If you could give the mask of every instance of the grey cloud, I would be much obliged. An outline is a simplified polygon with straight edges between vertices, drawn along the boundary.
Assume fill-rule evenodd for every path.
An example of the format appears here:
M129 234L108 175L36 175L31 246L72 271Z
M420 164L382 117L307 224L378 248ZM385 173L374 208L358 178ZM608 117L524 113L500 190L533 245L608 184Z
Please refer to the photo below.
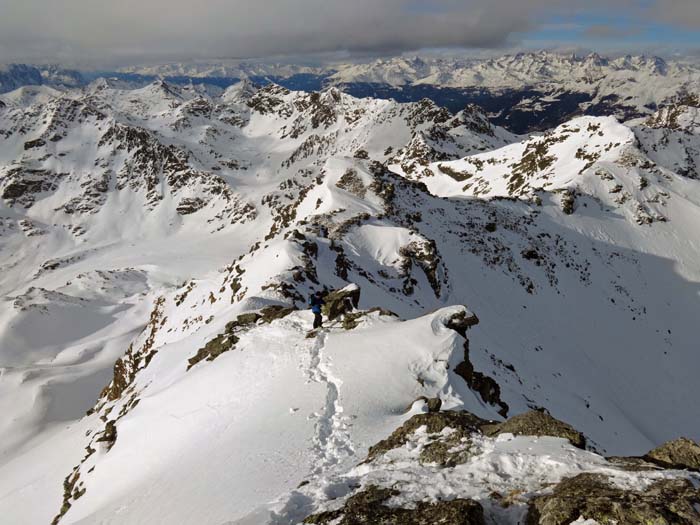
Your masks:
M357 52L383 52L454 46L492 48L512 43L520 33L535 28L553 14L569 15L581 9L577 0L224 0L0 0L0 61L17 60L127 60L146 57L187 58L220 56L235 57L251 57L278 54L296 54L345 50ZM592 0L586 3L586 11L601 7L634 5L634 0Z
M597 24L586 27L582 33L585 36L591 38L618 39L625 37L637 35L643 33L643 28L639 26L634 28L628 28L622 29L613 25L601 24Z
M678 25L692 28L696 28L700 27L700 1L696 0L659 0L652 5L653 16L659 20Z

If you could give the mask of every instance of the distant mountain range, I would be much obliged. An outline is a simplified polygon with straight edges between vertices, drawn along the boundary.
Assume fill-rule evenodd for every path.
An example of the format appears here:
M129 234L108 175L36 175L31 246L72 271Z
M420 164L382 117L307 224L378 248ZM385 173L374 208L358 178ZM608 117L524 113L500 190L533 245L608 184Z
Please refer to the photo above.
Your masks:
M378 59L368 63L340 63L322 67L243 61L179 63L151 66L124 68L118 71L80 72L51 67L12 65L0 71L0 93L28 84L42 84L57 88L85 86L99 77L107 79L112 86L124 88L142 87L159 78L178 85L199 84L215 94L243 79L259 84L275 83L292 90L312 91L334 86L356 97L389 98L402 102L413 102L428 98L456 113L469 104L478 104L486 111L491 121L516 133L546 130L578 115L613 115L625 119L648 115L681 94L700 90L700 66L692 61L682 60L667 61L659 57L626 56L613 59L594 54L583 56L542 52L518 54L486 59L405 58Z

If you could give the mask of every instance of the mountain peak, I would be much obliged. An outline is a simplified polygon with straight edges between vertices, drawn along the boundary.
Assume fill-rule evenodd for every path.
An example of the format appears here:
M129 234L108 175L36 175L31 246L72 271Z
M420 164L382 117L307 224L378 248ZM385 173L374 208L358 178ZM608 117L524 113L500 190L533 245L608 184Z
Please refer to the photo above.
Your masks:
M224 101L237 103L240 102L246 103L254 95L259 88L260 87L250 80L246 78L235 84L227 88L221 96Z

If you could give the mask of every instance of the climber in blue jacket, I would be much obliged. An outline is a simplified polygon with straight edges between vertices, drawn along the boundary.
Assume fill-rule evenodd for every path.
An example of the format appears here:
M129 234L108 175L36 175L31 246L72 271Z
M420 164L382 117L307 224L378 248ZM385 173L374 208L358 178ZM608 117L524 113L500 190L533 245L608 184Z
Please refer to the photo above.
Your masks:
M309 305L314 315L313 329L322 328L322 307L325 303L321 290L316 292L309 297Z

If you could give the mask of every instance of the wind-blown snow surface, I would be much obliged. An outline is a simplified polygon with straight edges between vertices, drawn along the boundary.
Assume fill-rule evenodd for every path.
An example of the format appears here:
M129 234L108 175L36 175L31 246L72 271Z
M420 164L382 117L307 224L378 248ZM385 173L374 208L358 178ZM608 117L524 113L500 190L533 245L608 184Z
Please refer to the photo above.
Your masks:
M646 120L621 124L610 118L579 118L541 137L522 139L492 126L475 107L454 116L426 101L414 104L355 99L332 89L320 94L293 93L273 85L261 90L244 83L215 98L160 82L135 91L115 90L100 82L83 91L60 93L41 87L0 95L0 259L2 282L0 403L6 416L0 429L0 512L14 523L47 523L68 503L60 523L222 523L268 515L303 480L332 479L364 458L366 450L409 416L404 412L418 396L441 397L444 405L498 420L505 403L511 415L539 405L585 432L599 451L615 454L638 454L679 435L700 439L696 378L700 357L693 336L700 311L699 212L697 101L687 100ZM324 286L338 290L351 282L361 286L360 309L379 309L307 338L311 314L295 310L249 322L238 316L275 305L303 308L309 291ZM466 304L481 320L469 333L469 357L476 370L496 380L500 399L485 399L453 371L464 358L463 339L444 324ZM298 512L314 510L319 501L310 500Z

